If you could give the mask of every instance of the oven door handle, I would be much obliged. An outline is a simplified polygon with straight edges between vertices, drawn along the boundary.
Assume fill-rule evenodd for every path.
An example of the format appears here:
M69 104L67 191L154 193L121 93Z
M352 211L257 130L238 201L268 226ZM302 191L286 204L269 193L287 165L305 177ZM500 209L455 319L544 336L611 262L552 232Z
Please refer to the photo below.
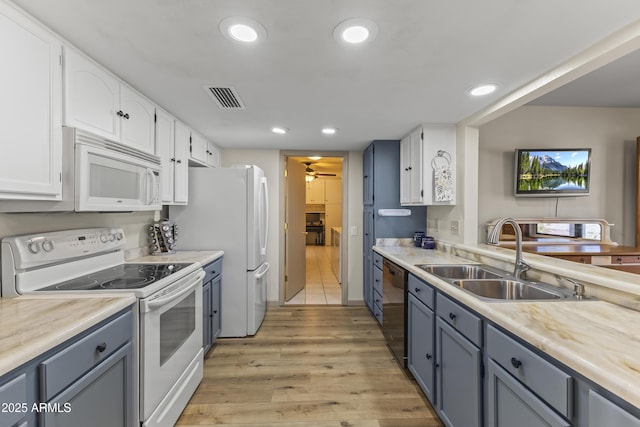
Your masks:
M178 290L162 297L154 299L148 301L142 300L140 310L142 313L150 312L178 299L184 295L187 294L197 287L205 276L205 273L202 269L196 276L191 283L182 287L178 288Z

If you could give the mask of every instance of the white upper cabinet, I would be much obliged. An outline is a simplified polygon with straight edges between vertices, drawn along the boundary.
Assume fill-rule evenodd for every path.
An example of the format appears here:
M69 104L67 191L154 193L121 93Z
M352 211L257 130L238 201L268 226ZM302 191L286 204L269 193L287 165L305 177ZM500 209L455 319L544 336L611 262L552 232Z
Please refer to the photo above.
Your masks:
M0 128L0 199L47 200L59 200L62 196L62 84L61 61L62 46L59 40L47 30L3 1L0 5L0 54L3 60L0 70L0 113L3 122Z
M161 158L162 166L162 198L163 204L187 204L188 188L187 189L188 178L188 148L190 133L190 129L163 110L158 109L156 112L156 127L155 131L156 145L156 154Z
M120 91L121 109L122 113L121 122L121 142L127 145L152 154L154 153L154 121L155 105L126 85L120 85Z
M174 191L173 200L174 204L186 204L188 201L188 162L189 152L190 130L187 126L177 120L175 123L174 154L176 160L174 166Z
M424 125L414 130L401 140L400 171L400 200L402 205L455 205L455 182L456 130L454 125Z
M190 166L214 167L219 167L221 162L220 151L216 145L209 141L201 135L195 132L192 132L189 153Z
M106 70L75 50L65 47L64 56L64 72L65 94L64 125L81 128L107 138L149 153L154 153L154 104L119 80Z
M190 149L190 161L192 165L197 166L207 166L208 153L209 151L208 146L209 142L205 138L199 134L195 132L191 132Z
M220 165L220 151L218 147L214 144L210 142L209 141L207 151L208 157L207 162L207 166L212 167L219 167Z

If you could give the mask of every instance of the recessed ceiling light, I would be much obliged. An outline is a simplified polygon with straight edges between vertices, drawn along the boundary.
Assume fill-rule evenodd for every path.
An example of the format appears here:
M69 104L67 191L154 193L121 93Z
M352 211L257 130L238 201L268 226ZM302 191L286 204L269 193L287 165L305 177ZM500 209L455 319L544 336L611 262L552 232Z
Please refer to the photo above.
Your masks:
M374 40L378 32L378 28L374 21L362 18L351 18L342 22L336 26L333 33L335 39L341 42L345 42L351 44L360 44Z
M265 39L267 35L266 29L258 22L250 18L234 16L226 18L220 23L220 30L224 37L230 40L250 44Z
M494 83L489 83L491 84L483 84L475 86L468 90L468 93L473 96L482 96L490 94L494 92L498 88L498 84Z
M270 130L274 133L279 134L286 134L288 130L287 128L279 127L274 127Z
M332 135L336 133L338 129L336 128L328 127L326 127L321 130L323 134L330 135Z
M315 161L322 159L322 157L320 156L308 156L310 157L306 157L309 159Z

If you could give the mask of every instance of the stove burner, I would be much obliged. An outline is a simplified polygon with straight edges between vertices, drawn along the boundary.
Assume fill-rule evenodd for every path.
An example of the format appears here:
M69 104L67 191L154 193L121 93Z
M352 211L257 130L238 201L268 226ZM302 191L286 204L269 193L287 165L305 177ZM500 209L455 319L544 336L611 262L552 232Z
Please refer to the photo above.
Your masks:
M182 264L123 264L96 272L47 287L41 290L90 290L137 289L142 288L166 277L182 269L190 264L184 263Z
M81 290L94 289L99 283L95 280L87 280L83 282L79 279L77 279L72 281L68 281L46 288L48 290Z
M100 284L99 287L105 289L121 289L138 288L143 287L148 284L153 283L157 278L150 276L148 277L124 277L108 281Z

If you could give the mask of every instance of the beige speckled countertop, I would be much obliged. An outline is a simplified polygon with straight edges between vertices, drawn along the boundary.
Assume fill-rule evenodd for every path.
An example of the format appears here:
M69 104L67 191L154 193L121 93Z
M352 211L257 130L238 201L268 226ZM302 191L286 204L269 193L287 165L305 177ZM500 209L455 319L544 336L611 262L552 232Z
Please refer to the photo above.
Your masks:
M515 302L488 302L465 292L415 266L416 264L435 263L470 263L469 259L462 258L442 252L403 246L375 246L375 251L406 269L411 273L426 280L443 293L458 301L534 346L575 371L632 404L640 408L640 320L640 312L604 301L592 300L578 301L574 300L533 302L529 301Z
M112 294L108 296L87 297L87 295L65 296L52 295L44 296L29 295L13 298L0 298L0 375L7 373L93 326L101 321L135 303L137 298L132 294Z
M182 262L198 262L203 266L225 255L223 251L178 251L174 254L162 255L150 255L129 259L127 259L127 262L153 263Z

